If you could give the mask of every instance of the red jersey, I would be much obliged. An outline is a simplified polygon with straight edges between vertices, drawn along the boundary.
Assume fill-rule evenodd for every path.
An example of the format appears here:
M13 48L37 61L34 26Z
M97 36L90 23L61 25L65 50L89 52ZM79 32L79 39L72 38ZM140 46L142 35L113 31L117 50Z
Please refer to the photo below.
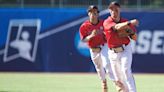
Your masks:
M114 26L118 23L114 22L114 20L109 16L104 22L103 24L105 32L108 45L109 48L112 48L120 46L124 44L129 44L130 40L129 37L119 37L117 32L113 31L112 28ZM125 22L128 21L127 19L123 18L121 18L119 23ZM130 27L132 30L132 31L136 32L136 30L134 26L132 25L130 25Z
M93 24L88 20L86 21L81 25L80 30L80 36L81 40L82 40L89 35L90 35L93 30L97 30L98 32L98 34L89 40L87 43L90 48L94 47L98 47L98 46L103 44L107 42L106 41L104 33L103 22L105 21L101 20L100 20L98 24L95 25Z

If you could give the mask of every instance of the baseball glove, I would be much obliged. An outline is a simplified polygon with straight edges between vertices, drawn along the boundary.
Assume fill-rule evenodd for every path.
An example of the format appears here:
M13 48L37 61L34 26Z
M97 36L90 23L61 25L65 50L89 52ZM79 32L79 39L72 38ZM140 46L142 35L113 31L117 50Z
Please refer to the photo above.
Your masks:
M134 34L136 33L131 30L131 29L128 29L124 30L118 30L117 32L120 38L121 37L125 37L129 36L133 34Z
M130 34L130 38L135 41L137 40L137 34L136 33L131 35Z

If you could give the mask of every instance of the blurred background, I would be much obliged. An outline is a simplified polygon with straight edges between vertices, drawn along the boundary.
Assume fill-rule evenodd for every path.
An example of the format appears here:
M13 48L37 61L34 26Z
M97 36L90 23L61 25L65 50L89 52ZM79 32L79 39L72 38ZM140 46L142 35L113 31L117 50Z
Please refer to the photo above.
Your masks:
M88 7L88 5L95 4L93 5L98 5L101 10L106 9L107 5L108 7L109 2L114 1L118 1L123 6L121 7L128 8L133 8L144 9L142 8L151 9L155 9L153 8L159 9L163 8L164 2L163 0L87 0L89 1L81 0L0 0L0 4L2 8L7 7L7 8L9 7L14 8L12 7L24 8L31 7L36 8L40 7L45 8L81 8Z
M95 71L94 65L91 61L88 48L87 48L86 44L80 41L79 32L79 28L82 23L89 18L86 11L89 5L96 5L100 8L100 13L99 15L101 19L106 19L109 15L108 9L108 5L112 0L0 0L0 92L101 92L101 83ZM136 81L137 91L140 92L163 92L164 88L164 27L164 0L117 0L121 5L121 16L128 19L132 19L136 18L141 22L137 28L138 39L137 42L132 42L133 53L133 57L132 70ZM113 87L111 81L109 81L108 84L110 92L116 92L114 85ZM107 77L108 81L110 79Z
M98 5L100 11L100 18L105 19L110 15L107 8L109 3L114 0L49 0L0 0L0 71L3 72L7 71L8 72L47 72L95 72L94 66L90 59L89 52L86 46L86 44L81 42L79 36L79 28L82 23L87 19L88 19L86 10L89 5ZM138 73L164 73L164 20L163 22L164 14L164 0L115 0L120 2L122 9L121 16L131 19L136 18L140 20L140 24L137 28L138 32L138 41L133 43L133 53L134 53L132 66L133 72Z

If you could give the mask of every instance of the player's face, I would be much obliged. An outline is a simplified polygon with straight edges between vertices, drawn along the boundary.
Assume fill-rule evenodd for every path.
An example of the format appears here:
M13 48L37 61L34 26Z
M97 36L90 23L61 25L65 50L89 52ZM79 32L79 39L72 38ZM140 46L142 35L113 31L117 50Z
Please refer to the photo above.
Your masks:
M88 14L89 18L92 19L97 19L99 15L98 16L98 12L97 9L92 9Z
M114 7L110 7L109 11L111 15L112 18L116 19L120 17L120 8L116 6L112 6Z

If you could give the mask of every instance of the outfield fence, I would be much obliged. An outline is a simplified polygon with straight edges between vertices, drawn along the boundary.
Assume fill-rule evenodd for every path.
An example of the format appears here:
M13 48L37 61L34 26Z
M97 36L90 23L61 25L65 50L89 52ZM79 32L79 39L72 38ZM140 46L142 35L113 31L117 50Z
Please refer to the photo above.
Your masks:
M55 8L53 7L60 8L84 8L88 6L89 5L94 4L99 6L101 10L106 9L106 8L111 1L115 1L113 0L0 0L0 7L17 7L21 8L32 7L34 8L39 7L48 7ZM133 8L142 9L144 8L149 9L153 9L155 8L160 9L164 9L164 0L114 0L120 2L121 6L124 8Z

